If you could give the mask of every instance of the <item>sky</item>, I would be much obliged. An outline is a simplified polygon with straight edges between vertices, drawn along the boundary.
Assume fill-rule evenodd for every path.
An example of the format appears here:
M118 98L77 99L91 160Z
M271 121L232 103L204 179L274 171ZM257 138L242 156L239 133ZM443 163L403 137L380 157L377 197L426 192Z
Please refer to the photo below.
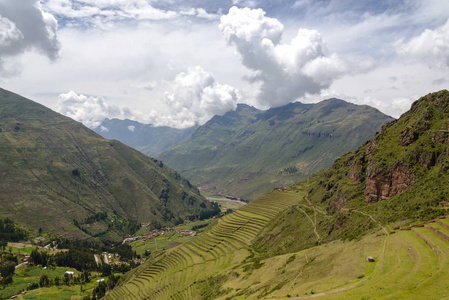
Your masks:
M0 0L0 86L43 104L92 128L99 126L104 118L127 118L154 125L182 128L205 123L214 115L221 115L236 108L237 103L246 103L262 110L297 101L311 103L334 97L358 104L370 105L393 117L400 117L420 96L449 87L449 0L271 0L226 0L222 1L174 0Z

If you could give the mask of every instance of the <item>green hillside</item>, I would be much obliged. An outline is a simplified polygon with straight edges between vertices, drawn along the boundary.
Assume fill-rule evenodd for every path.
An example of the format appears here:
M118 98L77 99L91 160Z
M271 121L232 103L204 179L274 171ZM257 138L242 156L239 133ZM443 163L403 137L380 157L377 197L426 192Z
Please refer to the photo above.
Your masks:
M116 141L104 139L81 124L50 110L43 106L0 88L0 218L8 217L30 229L37 230L41 228L45 231L71 237L81 237L91 235L105 237L111 239L120 239L119 233L124 234L137 227L139 223L149 223L154 227L173 224L214 210L215 208L199 194L198 190L176 172L165 166L162 162L148 157Z
M367 213L383 224L399 224L421 220L429 220L447 212L449 192L449 131L449 92L444 90L421 98L412 105L411 109L398 119L383 126L382 131L356 151L342 156L329 168L318 173L301 183L290 188L291 191L307 192L303 200L316 208L316 218L317 230L320 234L320 240L315 238L315 242L323 242L339 238L348 239L357 238L372 228L376 223L365 221ZM298 209L287 212L265 229L261 236L254 245L259 251L269 255L295 251L311 245L310 240L302 238L303 234L297 230L287 231L286 228L296 228L300 225L298 220L303 220L304 213ZM277 236L276 244L267 243L263 236Z
M136 149L149 156L154 157L168 148L190 137L199 126L195 126L185 129L178 129L164 126L156 127L150 124L144 124L136 121L115 119L105 119L98 127L93 130L105 138L118 140L127 145Z
M127 274L118 287L108 294L107 299L303 299L319 297L327 299L441 299L449 296L447 281L449 262L449 220L443 216L449 214L449 180L447 171L449 164L449 91L443 91L422 97L398 120L385 125L380 133L357 150L340 158L329 168L290 188L275 190L211 225L206 231L190 243L169 250L165 253L147 260L141 267Z
M291 185L330 165L338 156L355 149L381 129L381 125L393 119L370 107L354 105L338 99L329 99L316 104L291 103L285 106L262 111L246 105L239 105L237 109L222 116L216 116L196 131L191 137L158 155L160 159L177 170L196 185L208 191L234 195L254 200L276 187Z

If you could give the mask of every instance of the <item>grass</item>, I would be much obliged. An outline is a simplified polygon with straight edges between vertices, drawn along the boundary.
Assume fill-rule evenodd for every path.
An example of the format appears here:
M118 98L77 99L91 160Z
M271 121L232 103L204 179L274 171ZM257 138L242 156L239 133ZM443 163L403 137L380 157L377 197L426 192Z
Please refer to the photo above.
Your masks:
M161 252L177 245L186 243L193 240L193 236L188 236L180 237L180 235L176 233L171 232L167 232L165 235L146 240L139 240L131 242L130 244L133 250L139 255L143 255L146 250L147 250L153 253Z
M321 297L327 299L377 299L381 298L404 299L441 299L449 296L449 288L446 284L446 279L449 274L449 242L444 238L445 234L449 241L449 229L441 224L447 224L447 219L442 219L426 224L427 228L419 227L408 230L387 230L388 234L375 221L372 233L360 239L349 241L332 241L303 250L279 255L261 256L251 247L254 237L266 228L266 224L282 217L283 211L291 211L295 198L292 192L275 192L223 218L189 243L167 251L157 259L150 262L134 275L134 279L122 285L111 293L108 299L126 299L129 293L137 295L141 298L162 299L193 299L200 294L209 299L306 299L312 297ZM295 204L302 207L312 218L301 217L308 222L309 232L313 230L314 212L319 213L320 207L300 202ZM376 262L366 262L367 256L373 256ZM357 213L362 218L370 219L368 215ZM273 194L277 201L273 201Z
M154 253L152 254L162 252L170 248L178 246L178 245L187 243L193 240L194 236L185 236L181 237L179 234L172 232L168 232L161 236L147 240L143 240L143 239L131 242L130 244L133 250L139 255L143 255L147 251ZM205 220L198 220L187 223L175 226L174 229L177 230L188 231L193 230L193 227L197 226L206 226L210 224L215 220L212 219ZM143 235L152 231L147 229L143 228L134 235ZM203 227L195 231L200 232L205 231L205 227Z
M295 259L291 261L292 254L279 255L262 261L263 265L258 269L245 272L243 267L234 269L240 276L227 281L223 286L233 291L216 299L238 299L239 295L247 299L307 299L313 296L328 299L441 299L449 296L449 290L446 279L449 274L449 243L426 228L418 228L417 231L436 249L438 257L431 249L419 236L412 231L397 231L386 239L386 235L374 234L365 237L359 241L343 242L335 242L301 251L295 253ZM365 261L366 256L374 256L375 263ZM436 223L429 224L438 228Z
M78 271L72 268L58 267L53 268L49 267L45 269L39 266L23 266L17 269L13 278L13 283L4 289L0 289L0 299L6 299L27 289L28 285L35 283L39 283L39 280L42 275L47 275L51 280L58 276L62 277L66 271L73 271L75 275L79 275ZM92 273L94 278L82 288L86 291L80 294L81 285L65 286L46 288L40 288L35 290L27 291L27 292L23 299L71 299L72 296L91 295L91 289L97 285L95 281L99 278L97 273Z

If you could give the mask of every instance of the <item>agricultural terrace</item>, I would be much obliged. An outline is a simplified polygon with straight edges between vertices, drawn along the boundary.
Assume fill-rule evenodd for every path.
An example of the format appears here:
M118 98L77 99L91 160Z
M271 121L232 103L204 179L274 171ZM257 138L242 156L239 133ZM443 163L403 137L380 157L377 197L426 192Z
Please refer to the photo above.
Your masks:
M115 289L107 295L105 299L140 299L144 298L151 299L192 299L208 280L230 269L250 255L249 246L251 241L262 228L281 211L293 204L295 198L290 197L280 198L275 201L269 197L262 198L245 206L241 209L218 220L216 225L196 238L192 242L170 249L157 260L148 261L140 270L131 281Z

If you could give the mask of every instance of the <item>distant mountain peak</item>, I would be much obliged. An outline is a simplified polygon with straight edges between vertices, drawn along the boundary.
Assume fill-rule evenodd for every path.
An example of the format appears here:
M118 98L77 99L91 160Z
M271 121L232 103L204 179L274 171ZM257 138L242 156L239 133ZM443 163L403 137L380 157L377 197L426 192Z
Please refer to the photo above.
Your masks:
M289 185L332 163L337 156L354 149L381 129L381 125L393 119L372 108L367 109L357 105L352 105L337 98L315 104L307 104L296 102L262 111L246 105L240 105L238 110L229 112L222 116L215 116L208 122L199 128L191 137L160 154L161 159L176 168L193 182L207 189L252 199L276 187ZM344 108L351 105L351 109Z

